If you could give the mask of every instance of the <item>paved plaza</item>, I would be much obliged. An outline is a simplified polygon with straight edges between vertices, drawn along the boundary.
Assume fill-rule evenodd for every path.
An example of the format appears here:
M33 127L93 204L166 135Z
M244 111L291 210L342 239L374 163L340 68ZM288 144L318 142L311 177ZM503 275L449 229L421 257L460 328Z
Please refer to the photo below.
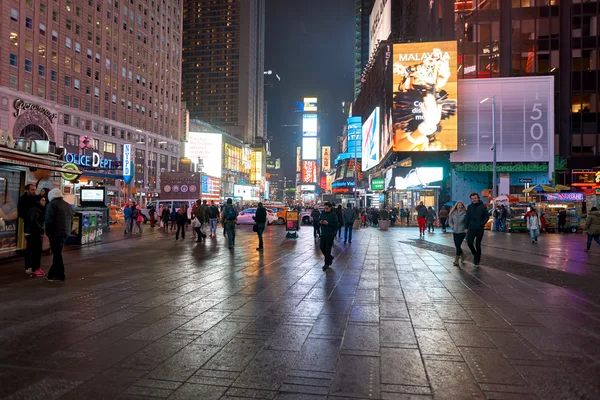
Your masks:
M297 240L285 240L285 227L268 227L263 254L256 251L257 238L248 226L238 229L235 250L227 250L223 235L206 243L194 243L189 232L185 242L147 228L145 234L65 252L67 281L63 284L25 277L21 260L0 263L0 398L13 399L276 399L281 400L376 399L600 399L600 245L585 255L583 235L541 235L539 247L533 247L525 234L486 233L482 268L453 267L452 235L438 232L419 241L416 228L394 228L387 232L372 228L355 231L352 244L335 241L333 269L322 272L323 259L312 236L312 228L303 227ZM51 257L42 258L46 270Z

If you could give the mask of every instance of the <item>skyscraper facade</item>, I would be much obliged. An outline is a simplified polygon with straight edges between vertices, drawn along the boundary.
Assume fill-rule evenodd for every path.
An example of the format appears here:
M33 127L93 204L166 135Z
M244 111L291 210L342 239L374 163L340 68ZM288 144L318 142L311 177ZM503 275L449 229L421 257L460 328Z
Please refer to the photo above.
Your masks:
M106 159L120 160L124 144L132 144L136 167L136 181L144 188L155 187L161 171L176 169L179 158L180 99L182 0L118 1L27 0L21 1L0 0L0 58L3 66L0 70L0 129L13 131L13 136L49 140L75 154L84 150L79 146L82 138L96 152Z
M369 19L372 9L374 0L355 0L355 51L354 58L355 62L354 75L354 89L355 99L360 91L361 77L364 69L370 57L369 50Z
M184 21L183 44L183 97L192 119L199 119L220 127L248 144L256 144L264 135L264 21L265 17L264 0L238 0L200 1L184 0L183 17Z

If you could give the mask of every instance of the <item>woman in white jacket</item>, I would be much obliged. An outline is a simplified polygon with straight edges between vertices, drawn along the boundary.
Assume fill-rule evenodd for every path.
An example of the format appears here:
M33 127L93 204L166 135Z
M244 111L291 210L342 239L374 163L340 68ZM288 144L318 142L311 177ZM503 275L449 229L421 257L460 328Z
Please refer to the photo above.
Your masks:
M527 227L530 233L532 243L537 243L537 240L540 233L540 230L541 224L539 216L536 210L532 209L529 216L527 220Z
M464 261L464 255L461 246L466 236L465 232L466 226L466 207L462 201L458 201L451 210L449 216L448 225L453 231L453 237L456 250L456 254L455 259L453 263L454 266L459 266L459 260L462 264Z

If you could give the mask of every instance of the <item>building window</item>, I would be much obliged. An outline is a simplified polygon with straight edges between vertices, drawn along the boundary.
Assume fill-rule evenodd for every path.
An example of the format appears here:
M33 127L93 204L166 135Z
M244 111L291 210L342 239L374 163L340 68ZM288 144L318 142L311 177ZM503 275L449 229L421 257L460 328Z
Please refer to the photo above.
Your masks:
M72 44L71 39L72 38L67 37L66 36L65 41L66 48L70 49Z
M53 30L52 33L52 41L56 43L58 42L58 35L57 31Z
M68 125L70 125L70 115L68 114L64 114L63 117L63 124Z
M50 100L52 101L56 101L56 98L57 94L56 90L51 90L50 96Z
M77 53L81 53L81 44L79 42L75 42L75 52Z
M79 90L80 88L80 80L78 79L74 79L74 83L73 85L74 89Z
M38 75L42 78L46 77L45 76L45 66L41 65L38 65Z
M15 22L18 22L19 16L19 11L17 9L11 8L10 14L11 16L11 20Z
M112 97L112 104L116 104L116 95L113 94Z
M24 92L30 94L32 94L32 83L29 81L25 81L24 84Z
M46 13L46 5L44 4L40 4L40 8L39 9L40 15L44 16Z
M116 144L114 143L104 142L104 152L106 152L116 154Z
M66 22L66 29L68 29L70 31L72 28L72 21L71 19L67 19Z
M24 68L26 72L32 72L32 61L29 59L25 59L25 63Z
M11 67L12 66L17 67L18 65L18 56L16 54L12 53L10 53L10 57L9 58Z
M46 25L42 23L40 23L39 30L41 36L46 36Z
M94 95L97 99L99 96L99 89L100 88L96 87L94 89Z
M38 94L37 92L38 97L43 98L41 99L45 98L45 87L43 86L38 86Z
M16 89L17 87L17 77L13 75L10 75L9 78L9 87L13 89Z
M79 98L75 97L73 97L72 107L76 109L79 109L80 105L80 101ZM76 116L75 118L77 118Z
M11 32L9 37L9 41L16 46L18 46L18 33L16 32Z
M53 11L52 14L52 20L53 22L57 22L58 18L58 13L57 11Z
M91 60L92 58L92 51L93 50L89 49L87 51L87 58Z
M57 82L57 71L55 70L51 70L51 81L53 82Z
M45 45L39 45L39 50L38 50L40 57L45 58L46 50L46 49Z
M69 76L65 76L64 79L64 86L66 87L70 87L71 85L71 77Z
M69 134L71 133L65 133L64 136L64 144L70 146L78 146L79 144L79 135Z
M26 17L25 21L25 25L27 27L25 28L32 29L33 25L32 18L28 17Z
M68 95L64 95L63 102L64 105L66 106L70 106L70 96Z

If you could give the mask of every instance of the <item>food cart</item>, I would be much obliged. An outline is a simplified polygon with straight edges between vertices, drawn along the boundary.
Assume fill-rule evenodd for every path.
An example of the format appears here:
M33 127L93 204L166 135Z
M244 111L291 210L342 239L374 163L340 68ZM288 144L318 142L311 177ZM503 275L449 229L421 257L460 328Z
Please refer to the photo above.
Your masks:
M518 202L511 205L508 210L508 232L528 232L527 226L527 222L525 218L525 214L529 211L533 204L526 202Z
M558 229L558 216L560 211L565 210L567 214L565 229L574 233L583 228L586 219L582 217L582 205L585 195L581 192L569 192L565 193L546 193L544 200L536 204L536 208L546 215L548 222L547 232L556 232Z

